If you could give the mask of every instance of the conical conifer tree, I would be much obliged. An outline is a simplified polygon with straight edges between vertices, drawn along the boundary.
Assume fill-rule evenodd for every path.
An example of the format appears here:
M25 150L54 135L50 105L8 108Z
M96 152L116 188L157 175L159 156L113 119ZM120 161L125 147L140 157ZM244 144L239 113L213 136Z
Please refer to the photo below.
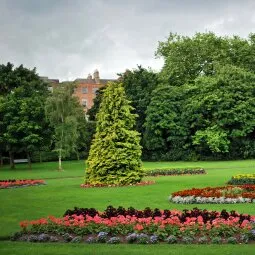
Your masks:
M86 171L85 182L92 185L104 184L108 185L113 184L121 185L132 184L140 182L144 174L141 168L141 157L140 134L133 129L135 122L136 115L131 113L132 109L133 109L126 97L124 89L121 83L116 82L108 83L108 84L103 96L99 111L96 117L97 122L96 129L96 133L89 152L88 163L88 167Z

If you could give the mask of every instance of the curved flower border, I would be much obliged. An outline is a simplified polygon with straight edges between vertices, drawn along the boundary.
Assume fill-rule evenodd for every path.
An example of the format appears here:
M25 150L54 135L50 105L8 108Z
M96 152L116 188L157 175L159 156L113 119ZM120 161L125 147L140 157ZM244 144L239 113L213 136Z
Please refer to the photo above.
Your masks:
M139 243L155 243L160 241L169 243L178 242L190 243L213 242L214 237L222 239L225 243L228 238L240 242L248 242L250 237L255 237L254 233L255 227L255 216L244 214L239 214L233 211L229 213L224 209L220 212L203 210L195 208L192 210L183 210L183 212L176 210L165 210L153 209L161 216L151 216L147 217L143 214L143 216L122 214L112 217L105 214L108 211L103 212L99 212L93 208L96 213L94 216L79 214L66 215L59 218L50 216L36 220L19 222L22 231L15 234L12 240L18 240L38 242L49 241L50 237L59 239L54 241L79 242L85 240L93 242L106 242L110 243L135 241L137 237ZM128 212L123 207L123 212ZM142 213L146 213L148 209L146 209ZM138 213L143 211L136 210Z
M212 187L201 188L199 189L196 188L175 192L169 197L169 201L174 203L185 204L225 204L248 203L255 203L255 185L238 185L234 186ZM236 188L241 188L245 189L239 194L233 194L229 193L229 194L222 195L222 190L231 190Z
M0 180L0 189L13 188L23 187L32 186L41 185L45 184L45 181L43 180L34 180L30 179L32 180Z

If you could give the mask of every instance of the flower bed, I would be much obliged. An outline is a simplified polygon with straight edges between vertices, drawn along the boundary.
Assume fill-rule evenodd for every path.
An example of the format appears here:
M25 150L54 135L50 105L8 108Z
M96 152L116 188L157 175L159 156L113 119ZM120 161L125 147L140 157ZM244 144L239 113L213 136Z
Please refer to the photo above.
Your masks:
M233 185L238 185L251 184L255 184L255 174L237 174L239 175L232 176L231 180L228 181L228 184Z
M104 187L120 187L137 186L141 186L150 185L155 183L156 182L151 180L149 181L143 181L139 183L131 184L124 185L112 184L87 184L86 183L84 184L79 185L83 188L87 188Z
M13 188L29 186L33 186L45 184L44 180L16 180L12 179L14 180L0 180L0 187L1 189L8 188Z
M207 203L221 203L219 204L226 203L255 203L255 185L236 185L236 186L210 187L202 188L198 189L196 188L175 192L169 197L169 200L175 203L195 204L196 203L202 204Z
M193 175L202 174L206 174L206 171L202 168L187 168L183 169L157 169L146 171L146 175L149 176L154 176L177 175Z
M228 212L225 209L220 212L196 209L179 211L175 210L163 210L147 208L143 210L137 210L133 208L126 209L122 207L114 208L110 206L103 212L99 212L93 208L76 208L73 210L67 210L64 217L58 218L51 216L37 220L19 222L23 231L13 234L12 240L28 241L33 242L83 242L92 243L96 242L113 244L118 243L156 243L160 242L175 243L244 243L255 238L255 216L240 214L234 211ZM71 214L74 210L79 214Z

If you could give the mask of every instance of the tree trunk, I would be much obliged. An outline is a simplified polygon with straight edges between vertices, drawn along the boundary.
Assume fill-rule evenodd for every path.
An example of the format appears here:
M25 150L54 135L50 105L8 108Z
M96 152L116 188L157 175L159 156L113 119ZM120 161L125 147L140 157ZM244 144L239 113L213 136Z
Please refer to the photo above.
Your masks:
M9 151L10 167L12 169L16 168L15 167L14 161L14 157L13 152Z
M60 148L59 153L59 164L58 171L62 171L63 170L62 167L62 152Z
M28 165L30 170L31 170L31 159L30 152L27 152Z
M58 171L62 171L62 165L61 156L59 154L59 164Z

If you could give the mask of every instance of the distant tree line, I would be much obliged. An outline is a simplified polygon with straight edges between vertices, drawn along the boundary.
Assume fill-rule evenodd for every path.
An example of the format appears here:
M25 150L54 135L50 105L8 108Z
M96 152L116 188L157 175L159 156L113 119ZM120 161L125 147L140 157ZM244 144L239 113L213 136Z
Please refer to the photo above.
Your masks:
M59 160L59 170L62 170L61 162L63 158L77 158L86 156L94 130L94 123L88 123L85 117L82 107L76 98L72 96L75 85L74 83L66 83L60 84L55 88L51 94L48 89L49 85L40 79L35 69L31 70L21 66L15 68L10 62L5 65L0 65L0 150L1 166L6 159L9 160L11 169L15 167L15 158L26 158L31 169L31 161L50 160ZM46 158L42 156L46 154Z
M164 66L158 74L138 66L137 70L127 71L120 75L128 98L132 101L133 110L139 117L136 123L137 130L142 133L143 158L149 160L177 160L238 159L255 158L255 34L250 34L247 40L236 36L230 37L223 37L217 36L213 33L197 33L192 37L182 36L171 33L165 42L160 42L155 56L164 58ZM95 116L100 104L100 100L103 96L103 87L95 100L95 104L91 110L91 117Z
M132 70L127 70L119 75L119 79L132 106L132 113L138 115L135 124L136 129L141 135L142 157L147 160L193 160L255 158L255 34L250 34L246 39L235 36L229 37L217 36L213 33L198 33L191 37L171 33L166 41L159 43L156 55L165 61L160 73L140 66ZM90 147L100 106L107 86L99 89L92 108L88 112L89 120L86 119L79 103L72 95L75 84L69 83L60 84L51 94L47 89L48 85L40 79L35 70L30 70L22 66L15 68L9 63L0 66L0 153L1 159L8 158L12 167L14 166L13 160L15 155L24 155L30 160L39 160L38 155L51 154L53 160L59 159L59 168L61 171L61 158L73 158L86 157ZM99 117L102 118L102 110Z

